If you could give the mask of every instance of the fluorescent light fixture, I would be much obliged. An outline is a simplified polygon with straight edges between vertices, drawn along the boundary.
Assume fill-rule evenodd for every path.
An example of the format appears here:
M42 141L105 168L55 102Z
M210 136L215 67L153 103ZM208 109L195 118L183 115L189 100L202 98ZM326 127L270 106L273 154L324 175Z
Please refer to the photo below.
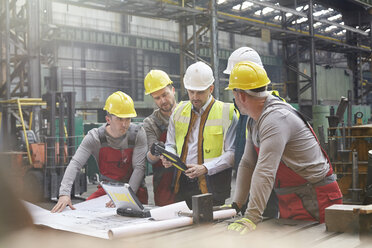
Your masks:
M297 11L301 11L302 10L304 6L300 6L296 8Z
M328 10L320 10L322 11L318 11L313 14L315 16L320 16L328 13L330 11Z
M233 6L232 10L233 9L236 10L240 10L240 8L241 4L240 4Z
M274 12L274 9L269 7L264 7L266 8L262 9L262 14L265 15L268 13L272 12L273 10Z
M326 32L328 32L332 30L338 28L336 26L332 25L326 28L325 29Z
M315 23L314 24L314 28L317 28L323 24L321 22L317 22Z
M299 19L298 18L297 23L302 23L307 21L309 19L307 18L303 17Z
M343 17L342 16L341 14L337 14L337 15L332 16L328 18L326 18L330 21L334 21Z

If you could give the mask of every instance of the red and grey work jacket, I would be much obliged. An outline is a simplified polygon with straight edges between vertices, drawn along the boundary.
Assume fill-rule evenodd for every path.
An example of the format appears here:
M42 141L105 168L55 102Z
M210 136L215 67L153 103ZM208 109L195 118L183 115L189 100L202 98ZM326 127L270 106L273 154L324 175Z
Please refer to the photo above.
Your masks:
M127 132L128 142L128 149L115 149L109 146L105 134L105 126L100 127L98 131L101 147L99 153L99 161L98 161L101 178L104 181L119 182L124 183L128 183L131 176L133 172L132 159L133 151L138 131L139 131L140 127L139 125L131 125ZM137 196L141 202L147 204L147 189L144 187L140 187L137 192Z
M339 188L329 159L325 151L320 147L322 151L328 162L329 167L329 171L324 179L314 184L309 182L290 168L282 161L280 163L276 175L274 189L278 197L279 203L280 218L315 221L322 223L324 222L324 214L325 208L334 204L342 204L342 194ZM320 144L311 126L302 115L302 114L287 104L280 102L276 102L275 105L280 105L293 112L302 119L313 134L319 145L320 146ZM255 147L258 155L259 151L259 147Z

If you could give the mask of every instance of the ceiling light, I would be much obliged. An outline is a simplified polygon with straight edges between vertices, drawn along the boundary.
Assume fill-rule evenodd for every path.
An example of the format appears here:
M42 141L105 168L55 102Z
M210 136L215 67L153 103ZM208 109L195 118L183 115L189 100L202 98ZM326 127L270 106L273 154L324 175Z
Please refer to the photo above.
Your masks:
M328 13L330 11L328 10L320 10L322 11L318 11L313 14L315 16L320 16Z
M337 14L337 15L332 16L328 18L326 18L330 21L334 21L341 18L343 16L341 14Z
M328 32L332 30L338 28L336 26L332 25L326 28L325 29L326 32Z
M253 3L248 1L246 1L242 3L242 9L245 9L249 7L253 6Z
M272 12L273 10L274 12L274 9L269 7L264 7L266 8L262 9L262 14L265 15L268 13Z

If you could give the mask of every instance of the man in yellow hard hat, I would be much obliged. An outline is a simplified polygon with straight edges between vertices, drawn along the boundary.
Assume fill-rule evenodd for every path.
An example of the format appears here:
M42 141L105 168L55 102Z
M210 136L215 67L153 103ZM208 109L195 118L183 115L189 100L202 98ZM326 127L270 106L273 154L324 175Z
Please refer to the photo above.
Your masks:
M171 186L174 172L174 168L165 168L159 158L159 154L156 153L154 144L165 144L168 127L169 119L176 105L175 90L172 84L173 83L167 74L161 70L151 70L146 76L144 80L145 94L147 95L151 95L157 107L151 115L144 119L143 126L146 132L149 151L148 150L147 157L148 161L152 164L153 174L153 188L155 205L162 206L170 204L175 202L175 196Z
M168 128L167 139L165 146L168 151L178 155L188 168L183 174L180 170L177 170L175 185L176 201L186 201L189 207L192 208L192 196L203 193L213 193L213 205L223 205L226 199L230 197L231 185L231 174L234 157L234 144L237 119L233 104L228 103L224 103L213 98L212 94L214 87L214 79L212 69L206 64L202 62L196 62L188 67L185 73L183 83L188 92L189 100L178 104L170 119ZM170 162L162 157L163 165L167 167L173 166Z
M260 66L260 67L264 68L261 58L257 51L250 47L240 47L232 52L228 59L228 62L226 68L222 73L230 75L231 71L236 64L243 61L248 61L253 62ZM246 135L241 135L246 132L246 125L248 116L240 113L238 122L237 127L235 143L235 152L234 163L235 177L238 166L245 149ZM274 191L273 191L269 199L265 210L263 214L264 217L273 218L278 218L278 212L279 214L278 205L278 200ZM270 95L271 94L275 96L284 101L286 101L280 97L278 91L270 91ZM239 212L243 212L246 209L247 203L243 205L242 209L235 209ZM239 111L237 105L236 107ZM237 206L234 204L235 208Z
M90 130L83 140L66 169L61 185L59 193L59 200L52 210L52 212L62 212L68 205L71 209L75 209L72 204L70 196L72 186L76 176L77 171L81 170L91 155L96 159L99 167L101 181L118 182L128 183L136 194L142 203L147 204L148 196L144 180L145 170L145 158L147 151L147 144L146 133L142 127L131 122L131 118L137 116L133 101L130 96L120 91L117 91L108 97L103 109L107 111L105 118L107 123L101 127ZM86 199L88 200L101 196L106 193L101 186L98 186L98 190ZM112 202L108 202L106 206L112 206Z
M227 90L233 90L236 103L242 113L249 116L247 123L248 134L244 153L239 165L235 193L233 200L239 207L246 202L249 192L249 201L247 209L243 218L229 225L228 229L237 231L243 234L255 229L257 224L262 220L262 215L273 187L279 200L280 218L315 221L324 222L324 209L330 205L342 203L342 195L335 178L329 159L319 143L311 127L300 113L288 104L273 96L267 90L267 86L270 82L265 70L255 63L246 61L236 64L232 69Z

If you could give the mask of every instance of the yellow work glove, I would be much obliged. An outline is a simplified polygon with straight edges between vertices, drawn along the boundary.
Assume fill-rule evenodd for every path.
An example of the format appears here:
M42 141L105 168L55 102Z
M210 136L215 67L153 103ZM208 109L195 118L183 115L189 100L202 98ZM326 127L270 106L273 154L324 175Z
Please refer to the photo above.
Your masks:
M233 231L239 232L242 236L243 235L256 229L256 225L250 220L247 218L243 218L238 220L237 220L233 223L228 226L228 230Z

